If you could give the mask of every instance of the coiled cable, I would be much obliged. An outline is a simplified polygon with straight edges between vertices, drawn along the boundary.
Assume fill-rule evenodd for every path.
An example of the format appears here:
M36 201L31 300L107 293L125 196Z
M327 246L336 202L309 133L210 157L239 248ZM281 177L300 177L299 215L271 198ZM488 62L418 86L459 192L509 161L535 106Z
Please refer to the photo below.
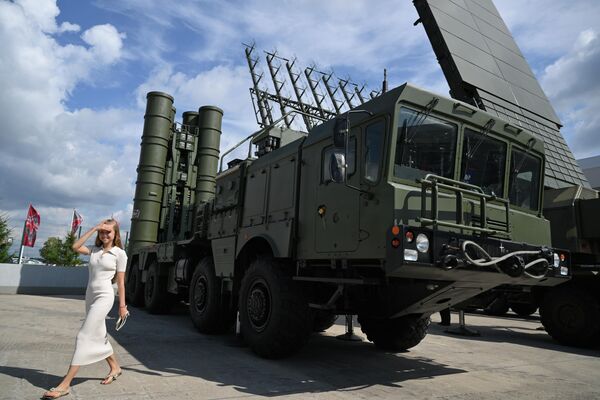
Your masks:
M511 252L499 257L491 257L481 246L474 242L466 239L461 246L462 251L466 259L473 264L480 267L494 266L498 272L505 273L497 264L514 256L523 255L538 255L542 252L533 250L524 250ZM544 258L538 258L526 264L523 268L523 274L524 274L534 279L541 279L545 277L550 265L548 261ZM528 272L527 270L535 265L539 264L544 263L546 267L542 275L535 275ZM480 259L474 259L470 257L467 251L467 246L473 246L485 257Z

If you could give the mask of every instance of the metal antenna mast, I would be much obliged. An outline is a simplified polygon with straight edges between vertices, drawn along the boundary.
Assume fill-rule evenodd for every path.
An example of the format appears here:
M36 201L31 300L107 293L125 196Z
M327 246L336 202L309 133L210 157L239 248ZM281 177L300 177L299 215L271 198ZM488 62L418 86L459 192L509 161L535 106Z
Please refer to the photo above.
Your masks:
M333 72L327 73L320 72L313 66L304 69L304 74L294 69L296 60L291 61L278 55L276 51L266 52L266 61L271 79L272 87L262 80L263 86L269 86L261 88L260 84L264 74L258 69L259 59L253 56L255 45L246 45L245 53L252 80L253 86L250 90L255 114L258 125L263 128L268 127L280 122L290 129L296 115L300 114L307 131L311 130L317 123L330 119L366 102L363 93L364 86L360 87L348 79L342 79L336 78ZM309 88L313 98L307 101L303 98ZM273 114L273 104L277 105L280 117ZM286 74L282 69L285 63ZM287 97L289 95L296 98Z
M259 111L255 110L258 124L263 127L273 124L273 119L270 107L266 99L263 97L262 92L259 87L259 83L263 76L262 72L259 75L256 71L256 66L258 62L258 58L254 59L252 57L252 53L256 45L252 44L252 46L246 45L245 52L253 84L253 91L251 88L251 94L253 93L256 97L256 105ZM260 114L260 121L257 119Z
M344 97L346 101L346 102L350 108L354 108L354 106L351 100L355 97L355 93L354 93L350 95L346 89L346 87L349 83L349 81L347 80L340 79L339 82L339 86Z
M282 89L285 84L285 80L279 81L277 79L277 75L282 65L275 66L273 61L276 56L276 52L272 53L266 52L266 59L269 69L276 95L279 99L279 105L281 114L284 118L285 125L289 128L293 120L293 115L291 119L286 110L286 103L288 102L282 100L289 100L283 98L282 93Z
M302 117L306 126L308 130L312 129L313 123L310 117L309 117L307 108L305 104L302 99L302 97L306 91L306 87L300 87L298 83L301 75L293 71L293 67L296 61L295 59L292 61L286 60L286 68L297 100L300 105L302 113L303 111Z
M330 80L332 76L332 73L328 74L326 74L322 72L320 72L323 76L322 80L330 99L335 110L337 115L341 114L341 109L344 104L345 103L338 104L338 100L336 99L335 94L337 92L337 88L333 89L329 83Z
M365 101L362 91L364 90L364 85L359 89L358 85L354 84L353 83L355 92L359 99L362 105L363 103L364 105Z
M313 67L307 67L304 72L312 94L314 99L316 103L316 107L320 110L321 117L325 117L325 111L322 105L324 99L324 95L322 95L318 90L319 84L321 77L315 81L312 77L312 73L315 71Z

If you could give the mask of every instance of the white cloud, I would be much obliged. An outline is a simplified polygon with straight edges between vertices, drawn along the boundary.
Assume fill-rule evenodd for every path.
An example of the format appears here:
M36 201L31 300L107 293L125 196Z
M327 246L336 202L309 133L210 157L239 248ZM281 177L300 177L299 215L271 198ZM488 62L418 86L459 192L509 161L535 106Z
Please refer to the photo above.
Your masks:
M122 55L124 35L111 25L96 25L86 30L81 37L86 45L60 44L52 35L79 30L79 26L68 22L58 25L56 21L59 11L55 1L22 0L0 3L0 41L3 45L0 66L0 85L3 89L3 95L0 99L0 118L3 122L0 138L0 185L7 195L3 196L0 207L16 218L11 221L18 231L27 206L30 202L39 208L44 221L39 240L43 241L45 236L59 234L69 223L71 208L94 204L97 210L106 209L130 200L133 184L131 177L137 160L130 157L139 143L139 123L132 123L132 113L121 110L68 110L65 105L72 91L80 84L108 66L118 62Z
M95 58L106 64L111 64L120 58L123 45L122 40L126 38L125 33L119 33L115 27L109 24L104 24L102 25L97 25L87 30L83 33L82 38L85 42L91 46L91 51Z
M70 32L77 32L81 29L79 25L70 23L71 22L63 22L58 28L57 32L59 33Z
M589 29L581 32L570 51L545 69L541 81L548 95L562 117L565 126L564 133L578 159L600 154L600 144L597 139L600 131L600 117L598 113L600 106L600 80L597 75L600 70L600 37L596 31Z

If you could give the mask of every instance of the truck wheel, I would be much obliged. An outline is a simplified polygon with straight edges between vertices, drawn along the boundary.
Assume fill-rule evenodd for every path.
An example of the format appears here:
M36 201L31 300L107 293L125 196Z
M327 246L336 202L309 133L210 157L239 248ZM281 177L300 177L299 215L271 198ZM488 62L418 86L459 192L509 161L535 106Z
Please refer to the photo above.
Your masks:
M318 310L314 312L313 321L313 332L321 332L325 331L329 328L334 324L338 317L335 313L328 311L322 310Z
M509 305L507 300L505 296L502 295L495 298L488 306L483 309L483 312L488 315L495 316L501 316L507 313L509 309Z
M205 257L200 262L194 271L190 285L189 296L189 310L192 321L198 330L203 333L214 334L226 332L233 324L235 317L234 313L225 305L229 303L221 300L221 279L216 277L214 267L214 263L211 257Z
M137 260L130 265L130 272L126 284L126 298L128 303L134 306L139 307L144 307L144 284L141 279L141 270L139 270Z
M521 317L525 317L529 316L533 314L537 311L538 307L537 304L519 303L515 303L510 306L511 310Z
M554 289L550 290L546 295L540 309L541 322L549 335L562 344L579 347L591 346L597 344L600 338L600 305L597 299L585 289L571 286Z
M379 348L383 350L394 351L402 351L407 350L419 344L427 334L427 330L430 323L430 318L412 315L409 315L393 319L376 319L359 316L358 320L361 326L361 330L367 335L368 340L372 342Z
M285 263L269 258L260 258L251 264L242 279L239 300L239 309L241 332L243 338L257 355L267 358L280 358L288 356L301 348L308 341L312 324L310 310L301 290L285 271Z
M146 282L144 286L144 299L146 308L150 314L158 314L167 312L171 304L167 291L167 282L166 277L161 277L159 274L159 264L154 260L150 265L148 269Z

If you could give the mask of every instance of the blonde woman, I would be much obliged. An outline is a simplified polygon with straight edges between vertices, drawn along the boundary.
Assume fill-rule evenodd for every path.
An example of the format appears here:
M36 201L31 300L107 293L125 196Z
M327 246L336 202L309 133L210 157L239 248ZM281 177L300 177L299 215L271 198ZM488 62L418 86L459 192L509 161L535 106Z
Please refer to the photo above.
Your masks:
M119 316L123 318L128 313L125 300L124 279L127 260L127 256L122 246L118 224L114 219L107 219L88 231L72 245L72 249L78 253L90 256L89 267L89 276L86 294L86 318L77 336L75 349L71 364L66 375L58 386L52 388L43 395L43 399L55 399L69 394L70 384L81 366L91 364L105 359L110 367L109 373L101 383L106 385L111 383L121 375L122 371L114 355L113 349L108 340L105 318L114 305L114 293L111 280L116 276L119 301ZM83 245L96 232L95 247L89 248Z

